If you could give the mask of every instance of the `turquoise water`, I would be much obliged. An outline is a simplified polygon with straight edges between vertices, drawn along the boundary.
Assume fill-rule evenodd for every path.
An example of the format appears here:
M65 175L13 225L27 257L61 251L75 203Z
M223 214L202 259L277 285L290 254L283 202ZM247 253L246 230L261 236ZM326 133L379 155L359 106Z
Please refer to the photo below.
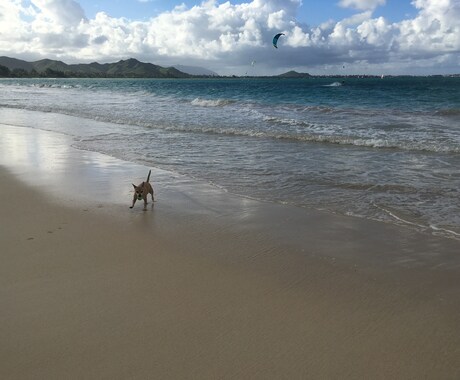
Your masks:
M178 80L48 79L0 80L0 122L37 128L33 115L26 110L43 112L41 128L74 136L74 147L105 153L122 159L181 173L240 195L275 202L287 203L403 225L407 227L460 239L460 78L387 77L382 79L368 78L339 79L323 78L319 79L227 78ZM73 116L72 122L56 122L61 114Z

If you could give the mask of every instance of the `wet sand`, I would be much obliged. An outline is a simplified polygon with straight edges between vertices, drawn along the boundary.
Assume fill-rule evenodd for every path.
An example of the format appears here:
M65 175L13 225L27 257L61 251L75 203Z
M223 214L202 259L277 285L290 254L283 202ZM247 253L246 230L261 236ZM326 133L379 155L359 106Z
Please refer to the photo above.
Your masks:
M240 198L183 177L151 168L157 200L145 213L139 203L131 211L132 183L141 182L150 168L117 160L100 154L71 149L69 137L48 132L0 125L0 253L0 378L17 379L105 378L238 379L372 378L377 379L452 379L460 377L460 242L418 233L391 225Z

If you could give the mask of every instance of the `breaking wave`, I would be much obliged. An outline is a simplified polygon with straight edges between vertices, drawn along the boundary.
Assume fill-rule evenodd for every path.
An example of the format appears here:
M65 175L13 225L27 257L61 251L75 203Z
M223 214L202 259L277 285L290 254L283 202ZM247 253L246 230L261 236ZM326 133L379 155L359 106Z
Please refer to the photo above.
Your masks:
M235 101L234 100L226 99L216 99L210 100L212 99L195 98L195 99L191 101L191 104L195 106L206 107L221 107L229 105L235 103Z
M325 87L339 87L343 85L343 83L341 82L335 82L328 84L322 86Z

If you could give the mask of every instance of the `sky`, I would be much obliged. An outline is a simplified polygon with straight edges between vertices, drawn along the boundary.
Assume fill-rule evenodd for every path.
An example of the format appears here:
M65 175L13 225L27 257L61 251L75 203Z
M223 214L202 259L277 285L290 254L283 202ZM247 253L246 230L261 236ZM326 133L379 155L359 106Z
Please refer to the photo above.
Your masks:
M348 74L412 74L419 75L460 73L460 0L223 0L187 1L163 0L0 0L0 55L33 61L44 58L57 59L68 63L111 62L131 58L164 66L184 65L205 67L222 75L275 75L291 70L319 75ZM272 46L272 38L277 33L283 33L276 49Z

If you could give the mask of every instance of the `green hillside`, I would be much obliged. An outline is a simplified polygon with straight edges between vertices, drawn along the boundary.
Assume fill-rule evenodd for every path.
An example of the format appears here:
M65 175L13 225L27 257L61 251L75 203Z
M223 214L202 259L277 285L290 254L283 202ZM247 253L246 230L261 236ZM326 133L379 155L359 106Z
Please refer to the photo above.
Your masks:
M96 62L88 64L67 64L61 61L46 59L33 62L29 62L7 57L0 57L0 65L7 69L0 70L3 76L9 76L18 77L25 76L54 77L99 77L122 78L188 78L192 76L182 72L172 67L165 68L154 64L141 62L135 59L122 60L115 63L100 64Z

